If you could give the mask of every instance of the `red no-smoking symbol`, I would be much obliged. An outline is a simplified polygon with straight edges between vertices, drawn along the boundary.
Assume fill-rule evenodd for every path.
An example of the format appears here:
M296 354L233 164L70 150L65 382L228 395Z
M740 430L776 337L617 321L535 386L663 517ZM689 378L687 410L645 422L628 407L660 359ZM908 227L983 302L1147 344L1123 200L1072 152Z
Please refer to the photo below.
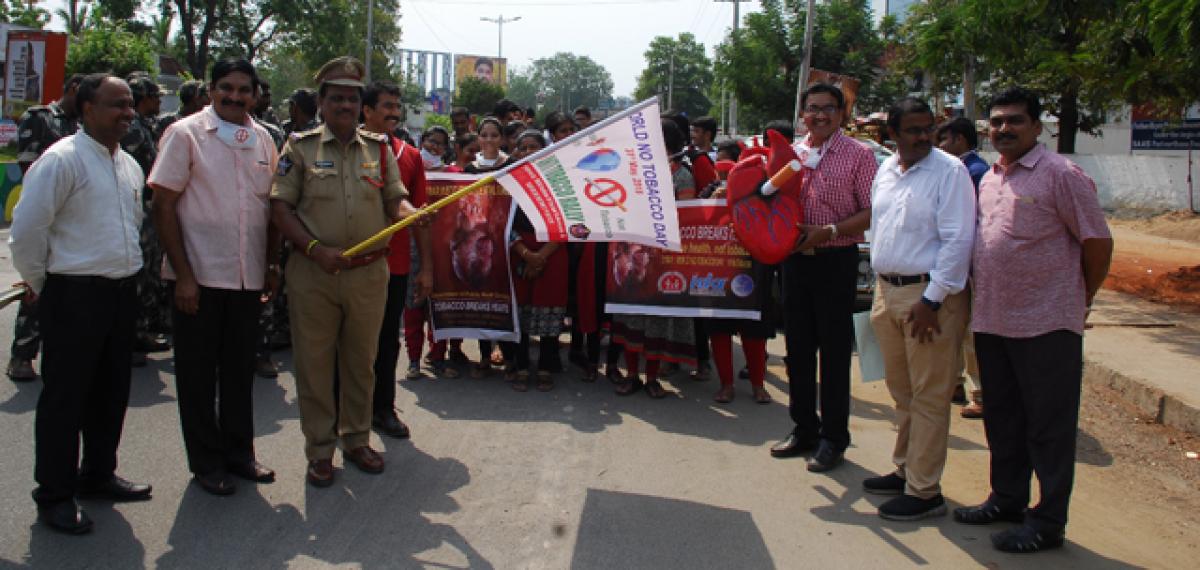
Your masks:
M235 140L239 143L243 143L247 141L250 135L248 130L243 128L244 129L238 129L235 134Z
M599 178L594 180L587 179L587 184L584 190L585 196L594 203L602 207L615 207L624 212L625 210L624 203L626 199L627 195L626 191L620 183L614 180L606 178Z

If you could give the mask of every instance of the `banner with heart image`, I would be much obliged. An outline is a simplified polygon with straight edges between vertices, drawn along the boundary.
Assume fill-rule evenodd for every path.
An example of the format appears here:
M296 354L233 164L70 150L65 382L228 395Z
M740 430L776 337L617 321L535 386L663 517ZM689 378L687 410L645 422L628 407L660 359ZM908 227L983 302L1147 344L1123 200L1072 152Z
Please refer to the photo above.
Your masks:
M754 262L731 228L729 210L724 200L693 200L677 202L682 251L677 253L640 244L622 242L610 244L606 312L612 313L691 317L733 318L759 320L770 291L768 267Z

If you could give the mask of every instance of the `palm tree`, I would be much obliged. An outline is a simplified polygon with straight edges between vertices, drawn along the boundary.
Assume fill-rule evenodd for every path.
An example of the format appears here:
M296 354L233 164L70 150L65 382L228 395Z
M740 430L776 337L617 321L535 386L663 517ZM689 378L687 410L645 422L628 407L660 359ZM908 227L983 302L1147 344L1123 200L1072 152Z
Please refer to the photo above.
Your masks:
M91 2L89 0L67 0L66 8L59 8L54 10L55 14L66 22L67 31L71 36L76 37L82 32L88 17L89 7L85 5Z

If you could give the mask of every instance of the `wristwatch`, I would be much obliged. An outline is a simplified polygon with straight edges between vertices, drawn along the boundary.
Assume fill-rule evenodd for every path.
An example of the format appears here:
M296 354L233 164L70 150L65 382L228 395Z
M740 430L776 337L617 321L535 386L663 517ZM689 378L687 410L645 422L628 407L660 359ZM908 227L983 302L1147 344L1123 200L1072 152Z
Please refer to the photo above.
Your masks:
M939 310L943 303L933 301L923 296L921 298L921 303L922 303L931 308L935 312Z
M829 224L824 227L831 231L831 235L830 239L836 239L839 234L838 228L837 228L836 224Z

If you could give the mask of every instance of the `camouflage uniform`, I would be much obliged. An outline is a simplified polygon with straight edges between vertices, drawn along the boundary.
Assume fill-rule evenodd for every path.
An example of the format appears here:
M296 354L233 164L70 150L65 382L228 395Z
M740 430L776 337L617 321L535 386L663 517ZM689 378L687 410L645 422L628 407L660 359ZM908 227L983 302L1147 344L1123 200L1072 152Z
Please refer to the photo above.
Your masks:
M279 289L271 300L263 305L259 320L261 334L256 355L260 361L269 361L272 350L290 345L290 339L287 303L282 274ZM276 145L277 149L282 149L287 137L281 128L269 122L265 113L263 118L254 119L269 132ZM285 265L291 245L285 242L281 250L281 258L277 261L282 269ZM274 112L268 111L272 116Z
M39 157L48 147L61 138L74 134L78 129L78 118L69 114L60 106L59 101L48 105L31 107L20 118L18 133L18 162L25 168ZM19 308L14 329L14 338L11 348L11 357L26 360L34 360L39 352L40 340L36 304L21 302Z
M150 206L152 191L148 186L143 189L143 207L145 216L140 236L144 265L138 274L136 283L140 310L136 328L138 339L153 337L153 331L168 331L170 327L170 293L161 277L162 251L158 236L151 219ZM155 121L153 117L138 116L133 122L127 134L121 141L121 147L136 160L147 177L157 157L157 140L155 136Z

